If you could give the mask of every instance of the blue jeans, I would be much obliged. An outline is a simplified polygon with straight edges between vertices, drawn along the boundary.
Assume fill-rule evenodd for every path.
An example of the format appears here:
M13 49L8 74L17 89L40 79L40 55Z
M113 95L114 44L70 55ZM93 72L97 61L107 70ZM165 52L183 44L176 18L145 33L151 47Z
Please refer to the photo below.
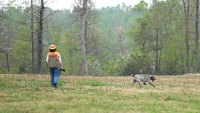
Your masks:
M49 68L50 70L50 74L51 86L54 87L54 83L58 84L58 82L60 74L60 66L59 66L55 68Z

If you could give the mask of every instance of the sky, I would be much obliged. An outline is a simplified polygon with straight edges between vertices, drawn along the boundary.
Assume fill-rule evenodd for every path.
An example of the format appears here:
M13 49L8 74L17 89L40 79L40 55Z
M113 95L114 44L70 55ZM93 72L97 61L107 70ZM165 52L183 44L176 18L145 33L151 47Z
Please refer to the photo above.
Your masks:
M124 3L127 5L125 6L131 5L133 6L139 3L141 0L93 0L93 1L98 9L103 7L112 6L117 6L119 4ZM48 6L51 8L55 10L67 9L71 9L72 7L72 3L74 3L74 0L55 0L55 2L53 2ZM145 1L150 4L151 4L152 0L143 0Z

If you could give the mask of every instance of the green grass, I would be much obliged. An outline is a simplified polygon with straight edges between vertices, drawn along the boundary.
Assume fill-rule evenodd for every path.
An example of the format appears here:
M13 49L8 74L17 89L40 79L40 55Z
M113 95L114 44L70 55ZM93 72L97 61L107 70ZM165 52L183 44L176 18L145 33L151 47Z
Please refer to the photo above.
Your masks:
M200 76L198 75L167 76L156 76L156 80L153 84L157 87L154 88L148 84L146 85L142 85L143 88L139 88L139 84L135 84L132 88L131 85L132 77L121 77L109 76L103 77L81 76L61 76L57 89L51 88L49 75L6 75L2 74L0 77L0 113L199 113L200 109Z

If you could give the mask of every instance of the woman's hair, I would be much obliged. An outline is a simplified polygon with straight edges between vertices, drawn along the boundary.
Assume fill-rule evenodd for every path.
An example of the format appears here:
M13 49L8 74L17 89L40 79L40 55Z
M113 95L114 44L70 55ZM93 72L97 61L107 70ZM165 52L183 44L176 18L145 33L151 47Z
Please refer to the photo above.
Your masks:
M51 50L53 49L49 49L50 52L55 52L57 50L55 49Z

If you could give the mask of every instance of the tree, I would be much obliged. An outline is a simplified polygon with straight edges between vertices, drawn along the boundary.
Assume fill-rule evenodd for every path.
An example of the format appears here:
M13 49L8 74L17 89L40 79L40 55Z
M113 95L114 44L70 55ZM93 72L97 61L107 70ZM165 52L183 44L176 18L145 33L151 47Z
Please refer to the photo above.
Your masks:
M42 74L42 65L43 51L43 23L44 9L45 9L43 0L41 0L41 5L40 3L41 7L40 5L39 16L38 26L37 37L37 49L38 63L38 73L41 74Z
M185 61L184 57L181 56L185 55L185 47L181 46L182 44L183 46L182 40L183 34L182 32L184 27L183 22L184 24L182 17L183 16L182 11L183 9L182 5L179 0L169 0L160 2L154 0L154 4L145 12L142 14L141 18L137 19L137 23L133 24L137 28L133 27L133 29L129 33L130 36L134 38L135 47L140 49L140 53L136 53L141 59L142 57L140 56L146 56L140 61L146 61L144 60L148 59L149 64L146 62L144 62L146 66L147 71L149 67L153 67L149 69L154 69L156 74L173 74L184 73L185 65L182 65ZM138 68L142 70L143 67ZM152 62L149 62L151 58ZM132 59L136 59L135 57Z
M34 59L35 54L34 43L34 28L33 30L34 26L33 17L34 17L33 12L34 8L33 10L33 0L31 0L31 36L32 50L32 73L35 73L35 57Z
M188 30L189 24L188 25L189 21L189 16L190 4L190 0L182 0L184 9L184 13L185 27L185 37L186 51L186 72L189 73L190 71L190 63L189 54L190 50L189 52L190 49L189 40L189 28Z
M195 51L196 55L196 70L194 71L199 72L199 51L198 53L199 49L199 0L196 0L196 17L195 21L196 35L195 41L196 47Z
M125 31L123 27L118 27L117 31L119 40L120 49L120 53L121 55L125 55L125 51L123 45L123 40L124 42L123 37L125 33Z
M88 75L88 66L87 61L86 46L86 22L88 14L88 0L83 0L83 4L80 15L81 20L80 21L80 31L81 45L82 59L83 75Z

